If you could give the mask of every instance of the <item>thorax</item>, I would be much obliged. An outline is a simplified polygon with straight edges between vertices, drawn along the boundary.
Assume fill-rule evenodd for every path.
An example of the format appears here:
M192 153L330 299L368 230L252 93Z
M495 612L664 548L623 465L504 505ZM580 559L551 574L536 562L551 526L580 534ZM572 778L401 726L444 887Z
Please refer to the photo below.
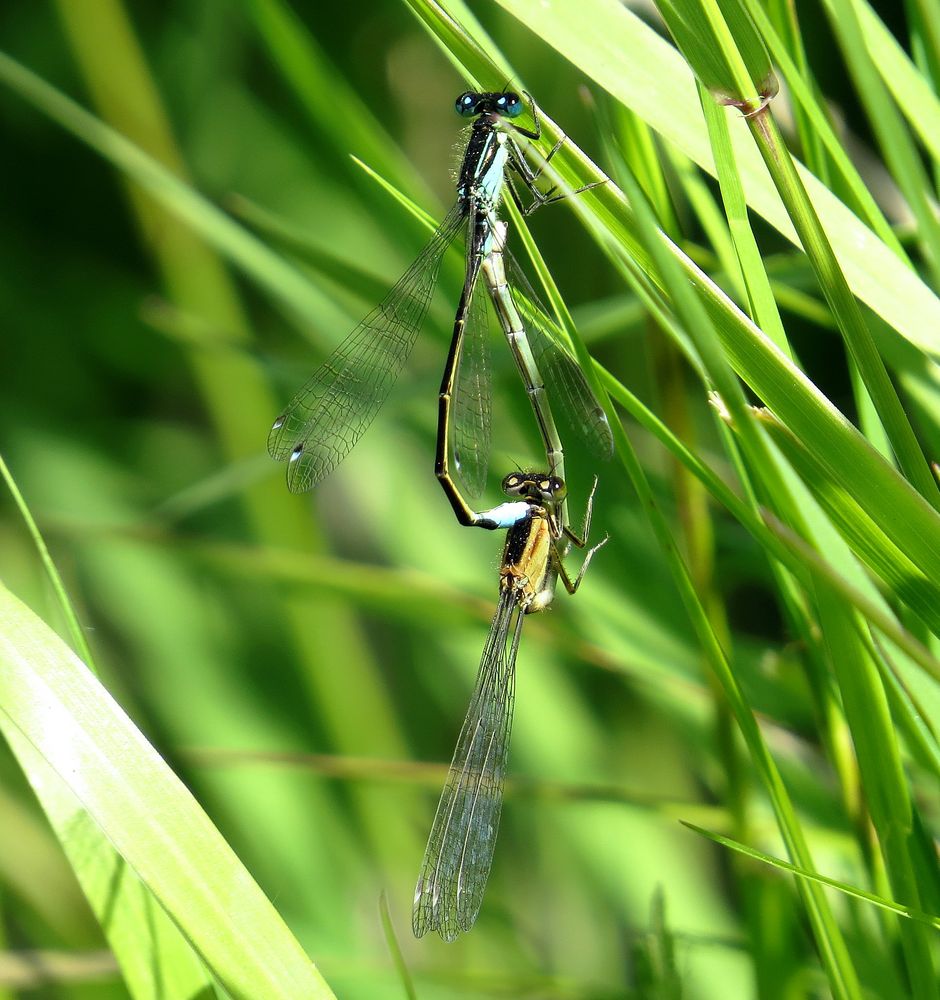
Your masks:
M493 119L483 115L473 123L459 174L457 188L458 196L466 201L475 200L487 211L495 207L500 201L508 152L506 144L507 136L496 124Z
M552 557L552 547L553 539L549 514L535 507L530 514L515 525L508 531L500 574L500 587L504 590L510 589L516 591L527 613L541 610L551 602L554 592L556 573Z

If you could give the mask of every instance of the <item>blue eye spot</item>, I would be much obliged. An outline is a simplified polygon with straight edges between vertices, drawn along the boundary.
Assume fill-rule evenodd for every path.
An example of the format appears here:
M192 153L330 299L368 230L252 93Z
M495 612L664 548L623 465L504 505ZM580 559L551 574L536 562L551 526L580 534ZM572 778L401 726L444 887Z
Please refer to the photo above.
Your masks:
M456 101L455 108L457 113L462 116L467 117L473 116L476 112L477 104L477 95L471 92L466 92L458 97Z
M500 103L502 107L502 113L508 117L517 117L523 112L523 105L519 96L513 93L503 95L500 99Z

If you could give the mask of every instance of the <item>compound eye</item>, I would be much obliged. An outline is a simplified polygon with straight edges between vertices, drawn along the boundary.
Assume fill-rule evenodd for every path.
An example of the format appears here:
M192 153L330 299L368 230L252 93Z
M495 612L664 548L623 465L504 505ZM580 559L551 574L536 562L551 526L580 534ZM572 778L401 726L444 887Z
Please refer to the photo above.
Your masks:
M519 95L511 92L503 93L498 99L497 103L500 113L511 118L517 117L523 112L523 105Z
M464 117L472 117L477 113L478 99L478 95L473 92L465 92L458 97L455 103L455 109L458 114Z

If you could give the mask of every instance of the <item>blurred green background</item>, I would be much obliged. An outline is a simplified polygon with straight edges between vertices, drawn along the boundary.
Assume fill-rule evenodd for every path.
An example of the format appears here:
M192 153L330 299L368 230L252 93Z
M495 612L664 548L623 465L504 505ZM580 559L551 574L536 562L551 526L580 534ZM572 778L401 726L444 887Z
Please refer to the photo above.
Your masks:
M340 997L402 996L378 914L383 890L420 997L511 996L554 997L672 996L729 998L754 995L756 926L769 928L761 996L812 996L816 973L790 883L756 868L747 876L676 819L728 832L728 719L710 692L686 618L642 512L624 480L600 472L594 531L612 535L575 601L561 595L550 613L527 622L520 657L511 775L492 877L477 928L453 945L410 937L412 886L494 604L500 537L458 528L432 473L437 387L461 265L452 258L407 370L366 438L312 497L291 497L264 447L269 425L296 387L406 267L425 239L423 229L350 158L357 155L438 217L450 202L461 125L452 108L463 82L402 2L377 0L299 6L286 40L263 2L5 4L0 15L5 51L179 171L306 275L316 322L302 322L114 172L100 157L5 88L0 90L2 133L0 448L50 542L110 690L194 792ZM646 434L629 427L664 510L702 551L692 555L704 596L727 613L739 677L817 838L816 859L838 873L846 825L825 775L798 652L781 624L764 557L733 520L711 511ZM534 217L531 228L592 351L716 467L727 472L704 394L563 205ZM11 756L0 754L0 940L6 948L66 949L93 964L104 941ZM576 71L493 4L471 5L542 107L602 164L606 147ZM507 351L494 344L497 393L488 506L499 501L498 480L515 465L538 462L537 437ZM3 581L46 619L60 625L56 606L19 518L4 495L0 531ZM788 331L817 385L851 413L848 378L837 339L803 319L787 315ZM821 87L867 139L841 68L830 52L818 65ZM44 985L34 996L124 997L116 972L89 984ZM593 467L578 453L571 460L572 510L581 510ZM758 799L751 815L756 842L779 854L771 816ZM676 209L690 240L703 235L679 197ZM792 265L793 286L806 285L806 270ZM747 880L760 885L761 922ZM660 890L668 932L657 932ZM785 245L763 232L768 255ZM829 52L822 23L812 42Z

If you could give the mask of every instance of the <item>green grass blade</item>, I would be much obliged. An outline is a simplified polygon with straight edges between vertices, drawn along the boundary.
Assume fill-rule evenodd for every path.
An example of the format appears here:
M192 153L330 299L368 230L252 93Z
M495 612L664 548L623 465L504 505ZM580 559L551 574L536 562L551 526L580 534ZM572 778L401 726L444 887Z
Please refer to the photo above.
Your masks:
M889 586L894 594L918 614L935 635L940 633L940 588L932 577L922 572L867 515L850 491L844 490L821 469L808 449L775 419L765 417L765 422L778 445L809 488L832 522L856 552Z
M792 351L776 305L770 283L748 216L746 202L736 166L725 114L705 92L700 95L715 160L718 179L732 240L746 288L750 315L755 322L773 341L779 349L792 358Z
M743 403L743 394L721 352L702 306L687 284L679 266L661 241L661 235L637 185L629 175L625 175L625 186L647 249L662 271L664 282L675 295L677 308L705 363L735 413L741 417L739 426L762 473L770 471L769 463L764 463L761 432L754 427ZM792 856L807 867L811 867L810 854L802 828L783 782L723 651L714 648L715 636L698 616L703 614L697 600L683 593L687 607L710 664L725 693L750 754L770 797L781 834ZM813 890L801 894L832 990L840 997L859 996L859 985L841 933L827 902L820 892ZM690 584L680 560L672 553L667 533L657 523L658 508L652 503L654 528L661 539L682 593L686 584ZM631 478L647 506L642 477L631 469Z
M190 794L74 653L10 592L0 588L0 705L4 729L21 735L50 766L176 924L216 978L234 998L324 998L334 996L270 904Z
M282 0L248 0L247 9L271 56L272 64L298 96L301 108L309 116L321 139L325 132L337 154L342 157L353 155L380 166L383 173L395 179L397 184L414 183L414 172L382 125L331 64L328 56L291 7Z
M849 205L856 213L905 264L912 266L904 248L840 142L824 108L811 85L790 55L783 41L776 32L769 16L757 0L744 0L750 14L769 47L773 57L783 71L783 76L794 97L814 147L823 146L848 193Z
M887 636L931 677L940 684L940 663L925 646L903 627L884 605L876 599L877 591L873 594L865 594L857 585L842 577L836 569L803 540L769 513L765 511L764 519L768 527L793 553L795 560L783 559L797 575L808 567L818 576L822 578L863 614L865 618Z
M931 185L922 161L898 108L890 97L878 66L877 53L869 52L858 14L859 4L854 0L827 0L831 27L840 44L845 61L855 81L857 93L866 109L869 123L885 161L914 214L917 224L917 235L923 246L924 256L935 287L940 286L940 222L928 197Z
M741 853L760 862L793 874L802 879L816 882L893 913L940 930L940 917L917 910L842 881L815 872L811 872L785 861L711 831L706 830L691 823L683 822L683 825L698 834L720 845Z
M243 269L285 307L292 318L301 320L306 330L328 306L326 298L298 272L156 160L4 53L0 53L0 80L123 171L169 211L190 226L219 251Z
M610 0L587 0L576 8L558 4L544 8L530 0L500 0L501 5L604 89L633 110L655 130L713 176L715 168L691 72L679 52L627 8ZM940 299L825 187L802 167L798 168L852 291L899 333L931 357L940 357L940 349L930 331L940 328ZM735 157L749 206L792 242L797 243L793 227L759 157L739 128L733 134Z
M777 86L764 45L747 14L736 0L659 0L658 9L678 45L688 56L697 76L717 101L746 110L755 110L777 91Z
M855 0L854 5L860 22L866 45L877 69L890 89L899 108L935 162L940 162L940 100L927 79L920 73L896 38L866 0ZM918 2L922 10L931 9L931 19L935 28L940 27L940 20L935 5Z
M856 301L834 254L829 238L816 213L768 104L742 95L739 103L752 135L796 230L856 366L869 392L901 467L912 484L936 507L940 507L940 495L915 435ZM699 56L710 43L709 37L700 31L678 38L682 52L698 73ZM689 0L683 8L698 9L697 0ZM735 44L731 29L726 27L729 47ZM660 8L665 14L673 8L671 3L661 3ZM743 45L748 45L751 29L743 33ZM880 95L879 87L870 80L872 92ZM887 109L882 109L883 118L890 118Z
M915 910L922 906L910 853L913 811L903 770L896 732L878 669L870 656L851 614L847 614L843 604L825 583L816 589L820 624L830 656L857 756L868 809L878 836L878 843L893 893ZM936 981L929 944L923 928L902 922L898 929L914 994L926 996Z
M120 965L124 981L134 1000L184 1000L210 987L211 979L183 936L89 816L75 796L19 729L0 721L0 726L47 816ZM90 647L46 543L5 462L0 457L0 472L28 529L66 621L71 641L89 667L94 670Z

